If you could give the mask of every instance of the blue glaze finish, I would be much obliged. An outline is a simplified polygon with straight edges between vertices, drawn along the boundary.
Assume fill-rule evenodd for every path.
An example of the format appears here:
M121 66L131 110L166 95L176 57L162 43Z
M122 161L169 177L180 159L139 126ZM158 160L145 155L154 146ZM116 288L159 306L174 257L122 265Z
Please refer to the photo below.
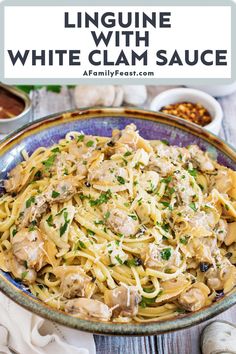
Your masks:
M21 150L26 150L30 155L40 146L48 147L56 143L70 131L77 131L93 135L111 136L112 130L116 128L123 129L127 124L134 123L143 137L150 140L161 139L168 140L171 145L186 146L190 144L195 144L215 155L220 163L236 170L235 153L231 148L208 132L192 124L184 122L180 119L166 116L162 114L145 111L130 109L89 109L86 111L80 111L77 115L72 112L65 115L54 115L26 126L19 131L11 135L2 144L2 149L6 149L1 155L1 143L0 146L0 179L6 178L8 172L22 160ZM155 323L141 324L115 324L86 321L74 318L56 310L51 309L37 299L19 282L15 280L7 273L0 270L0 289L15 301L32 311L40 315L59 322L67 326L97 333L139 335L148 335L154 333L161 333L186 327L200 322L203 320L213 316L233 305L236 301L236 295L227 296L216 304L196 313L185 316L181 316L177 319ZM13 138L13 142L6 148L4 145ZM4 190L0 188L0 193Z

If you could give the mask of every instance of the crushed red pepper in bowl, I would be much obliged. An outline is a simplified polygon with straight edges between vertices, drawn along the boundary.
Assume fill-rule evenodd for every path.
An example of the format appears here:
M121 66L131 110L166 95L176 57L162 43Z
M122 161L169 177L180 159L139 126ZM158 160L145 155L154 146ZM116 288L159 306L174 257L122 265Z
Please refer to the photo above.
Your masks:
M212 121L212 118L208 110L203 106L199 103L183 102L177 102L179 103L170 104L165 106L160 109L160 113L161 112L179 117L201 126L204 126L208 124Z

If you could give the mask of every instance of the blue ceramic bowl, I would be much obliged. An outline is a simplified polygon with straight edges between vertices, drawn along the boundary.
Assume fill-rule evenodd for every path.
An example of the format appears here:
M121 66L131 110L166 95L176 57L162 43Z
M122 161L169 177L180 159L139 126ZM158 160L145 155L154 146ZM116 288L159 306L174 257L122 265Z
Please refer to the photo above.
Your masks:
M122 108L95 108L78 111L72 111L46 117L26 126L10 135L0 143L0 179L6 178L7 172L22 160L21 152L24 148L30 155L39 146L49 146L55 143L67 133L71 131L82 131L87 134L109 136L114 128L123 129L127 124L134 123L144 138L149 139L166 139L172 144L183 146L191 144L197 144L203 149L211 152L218 160L222 164L236 170L236 152L227 144L207 131L195 125L178 118L172 117L159 113L134 109ZM108 323L83 320L76 318L50 307L36 298L20 283L15 280L7 273L0 271L0 290L20 305L32 312L48 319L69 327L100 334L145 335L157 334L180 329L197 324L218 314L236 303L236 295L235 291L210 306L191 314L182 315L173 319L162 321L155 321L143 324L130 323L132 324Z

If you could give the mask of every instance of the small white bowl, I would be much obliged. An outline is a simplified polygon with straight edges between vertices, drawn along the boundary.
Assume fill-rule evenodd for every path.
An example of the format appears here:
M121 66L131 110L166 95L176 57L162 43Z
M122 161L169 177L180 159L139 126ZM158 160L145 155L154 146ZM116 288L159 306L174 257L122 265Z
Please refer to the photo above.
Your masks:
M167 90L156 96L152 101L150 105L150 109L154 111L159 111L162 107L170 104L174 104L180 102L186 102L199 103L205 107L209 112L212 118L212 122L203 127L213 133L218 135L220 130L223 116L223 112L221 107L217 100L208 94L202 91L194 89L184 88L176 88L174 89Z

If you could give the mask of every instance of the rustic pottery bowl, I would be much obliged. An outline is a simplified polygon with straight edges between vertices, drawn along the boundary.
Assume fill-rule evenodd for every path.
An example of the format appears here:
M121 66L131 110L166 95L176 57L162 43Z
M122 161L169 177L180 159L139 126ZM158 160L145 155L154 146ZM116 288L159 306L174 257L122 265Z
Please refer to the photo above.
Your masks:
M30 155L38 146L49 146L55 143L69 131L82 131L87 134L104 135L110 135L113 128L123 129L128 123L135 123L143 137L149 139L166 139L172 144L183 146L191 144L197 144L203 149L207 150L216 157L221 164L236 169L236 153L231 147L209 132L195 125L178 118L172 117L159 113L128 108L93 108L52 115L27 125L5 138L0 144L0 179L5 178L8 171L22 160L21 152L24 148ZM0 270L0 290L18 304L36 314L69 327L95 333L115 335L151 335L176 330L195 325L220 313L236 303L236 295L235 291L208 307L194 313L182 315L176 318L163 321L138 324L107 323L103 322L83 320L76 318L50 307L36 298L20 283L15 280L8 274Z

